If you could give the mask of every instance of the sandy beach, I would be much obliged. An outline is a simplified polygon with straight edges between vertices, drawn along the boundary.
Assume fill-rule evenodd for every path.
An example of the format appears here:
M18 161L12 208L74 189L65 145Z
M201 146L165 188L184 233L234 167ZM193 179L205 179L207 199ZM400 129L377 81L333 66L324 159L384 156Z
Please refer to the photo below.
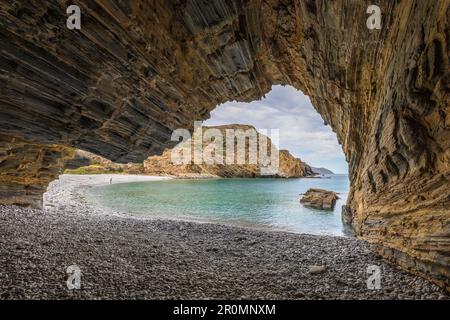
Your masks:
M448 299L442 290L425 279L404 272L386 263L372 251L370 245L356 238L304 235L248 229L214 224L139 218L112 212L98 207L86 198L85 193L90 187L112 183L166 179L159 177L115 175L76 176L64 175L49 186L43 210L0 206L0 299L251 299ZM68 290L66 283L68 266L77 265L81 271L81 290ZM367 289L367 268L372 265L381 267L381 290ZM312 266L321 266L323 270L317 273Z

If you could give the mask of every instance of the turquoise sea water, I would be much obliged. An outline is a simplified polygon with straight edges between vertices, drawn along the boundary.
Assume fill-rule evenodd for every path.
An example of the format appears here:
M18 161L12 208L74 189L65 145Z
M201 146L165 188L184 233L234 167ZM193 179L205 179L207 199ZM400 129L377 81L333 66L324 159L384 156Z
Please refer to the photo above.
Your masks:
M345 235L341 219L341 206L345 203L348 193L349 183L347 175L332 175L322 179L311 178L297 179L221 179L199 180L170 180L116 184L92 188L89 195L101 205L119 211L139 215L150 215L167 218L222 223L241 226L275 229L293 232L326 235ZM306 192L311 187L322 188L338 192L341 199L337 203L334 211L324 211L304 207L299 201L299 194Z

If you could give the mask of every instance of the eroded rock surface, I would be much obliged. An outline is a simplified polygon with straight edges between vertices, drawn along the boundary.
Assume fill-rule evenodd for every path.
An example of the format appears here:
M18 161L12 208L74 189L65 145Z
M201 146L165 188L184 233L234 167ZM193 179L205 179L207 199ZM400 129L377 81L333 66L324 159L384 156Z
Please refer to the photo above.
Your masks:
M360 236L381 246L381 253L406 268L418 271L448 288L450 275L450 137L448 0L377 1L382 13L382 30L367 30L367 4L363 1L290 0L206 1L191 0L171 1L118 1L109 0L73 1L81 6L83 17L81 31L72 31L65 28L66 1L1 1L0 9L0 133L13 139L18 138L45 144L60 144L74 146L119 162L141 161L172 146L170 136L173 129L183 127L192 129L194 120L205 119L216 105L229 100L252 101L266 94L273 84L289 84L309 95L315 108L336 133L349 163L351 187L347 205L349 219Z
M133 163L121 164L115 163L109 160L97 155L85 151L79 150L74 151L75 155L73 158L66 162L65 167L65 173L70 174L119 174L123 173L130 174L144 174L144 168L143 164L137 164Z
M54 145L49 145L35 144L15 138L11 138L0 134L0 203L8 205L15 205L39 207L42 206L42 197L46 190L49 183L58 177L62 172L66 161L73 157L74 151L70 148Z
M319 209L330 210L334 209L337 199L339 199L338 194L332 191L327 191L329 190L311 188L303 195L300 201L303 205Z

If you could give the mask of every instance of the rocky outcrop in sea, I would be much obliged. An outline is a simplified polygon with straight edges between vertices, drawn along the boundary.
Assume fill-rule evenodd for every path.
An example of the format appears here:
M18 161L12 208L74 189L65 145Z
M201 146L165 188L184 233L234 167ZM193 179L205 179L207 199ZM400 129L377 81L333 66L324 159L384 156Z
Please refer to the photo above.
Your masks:
M311 188L304 194L300 201L303 205L319 209L330 210L334 209L337 199L339 199L338 195L336 192L320 189Z

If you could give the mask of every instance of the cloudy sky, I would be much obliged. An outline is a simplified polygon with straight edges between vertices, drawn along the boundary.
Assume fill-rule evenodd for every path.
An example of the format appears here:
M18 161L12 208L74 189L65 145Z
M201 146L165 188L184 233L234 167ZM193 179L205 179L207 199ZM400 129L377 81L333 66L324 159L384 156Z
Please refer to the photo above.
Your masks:
M315 167L325 167L336 173L347 173L348 169L344 155L335 135L329 126L325 126L321 117L313 108L309 98L292 87L274 86L271 92L262 100L249 103L228 102L217 107L211 114L211 118L203 123L208 126L228 124L247 124L252 125L259 129L280 129L279 148L289 150L292 154Z

